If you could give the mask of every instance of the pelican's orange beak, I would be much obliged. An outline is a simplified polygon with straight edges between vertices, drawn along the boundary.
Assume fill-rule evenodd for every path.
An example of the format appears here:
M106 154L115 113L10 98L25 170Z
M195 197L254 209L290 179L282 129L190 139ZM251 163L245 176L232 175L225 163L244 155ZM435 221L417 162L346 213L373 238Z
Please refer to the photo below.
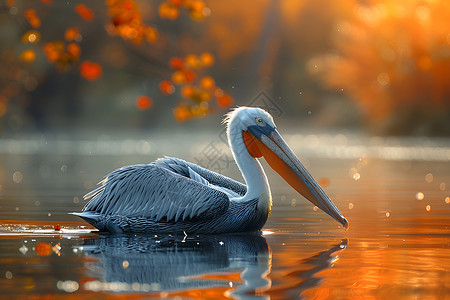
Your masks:
M270 166L291 186L298 192L315 205L339 222L347 229L349 225L347 220L340 212L331 200L302 164L283 139L275 128L267 127L269 128L259 128L255 126L250 126L248 131L243 131L243 138L250 155L256 158L264 157Z

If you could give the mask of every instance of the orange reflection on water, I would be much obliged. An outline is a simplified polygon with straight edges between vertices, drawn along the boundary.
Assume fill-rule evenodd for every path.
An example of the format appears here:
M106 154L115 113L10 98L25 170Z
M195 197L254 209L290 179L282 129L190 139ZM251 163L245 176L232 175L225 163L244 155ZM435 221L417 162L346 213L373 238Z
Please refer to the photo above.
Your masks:
M393 222L377 222L384 225L373 227L374 219L361 218L359 219L351 218L353 231L349 231L349 245L347 249L339 254L340 258L333 267L327 269L321 274L325 279L322 284L307 291L303 295L308 298L317 299L356 298L361 297L365 299L397 299L414 297L418 299L427 296L437 299L450 295L450 287L448 266L450 266L449 237L448 239L450 219L446 217L427 218L410 216L412 217L399 217Z

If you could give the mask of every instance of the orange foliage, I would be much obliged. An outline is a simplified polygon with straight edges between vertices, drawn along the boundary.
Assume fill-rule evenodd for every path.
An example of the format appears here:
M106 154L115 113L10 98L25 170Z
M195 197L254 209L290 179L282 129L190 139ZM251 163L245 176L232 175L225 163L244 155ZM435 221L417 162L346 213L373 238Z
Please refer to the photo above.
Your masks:
M182 69L184 65L184 63L183 59L178 57L173 57L175 58L170 59L169 64L173 69Z
M175 57L170 60L169 65L173 70L171 80L164 80L160 82L159 87L162 94L169 95L175 93L175 85L181 85L181 94L186 101L181 102L174 111L175 118L179 121L184 121L194 117L204 116L214 110L209 104L214 103L220 108L224 108L232 104L233 99L216 86L215 80L211 77L199 73L204 69L212 66L216 60L210 52L205 52L200 55L190 54L183 58ZM120 36L139 45L144 39L151 44L157 41L159 33L155 28L143 23L142 17L138 4L133 0L106 0L111 23L106 26L108 34ZM78 43L83 39L80 30L75 27L68 27L64 33L64 41L50 41L41 46L47 60L63 72L79 62L82 49ZM209 15L210 11L203 0L166 0L159 5L158 12L161 18L175 19L179 17L181 10L187 11L193 20L200 21ZM102 76L102 68L99 64L89 61L85 61L80 64L80 76L92 82ZM94 12L84 4L77 4L73 10L84 20L91 22L94 18ZM24 16L31 26L37 28L42 24L34 9L29 9L24 12ZM29 30L22 35L22 43L38 43L41 37L40 33L35 30ZM142 110L150 108L153 103L152 99L146 96L139 96L136 100L136 107ZM22 52L19 57L22 61L33 62L36 58L36 52L30 48ZM8 0L7 5L14 6L14 0ZM48 4L52 0L40 0ZM216 102L211 102L212 98L216 98Z
M172 80L174 84L179 85L185 83L185 76L183 72L178 70L179 71L175 71L172 75Z
M169 59L169 65L174 71L171 78L173 84L177 85L181 85L181 94L183 98L191 101L184 101L180 102L173 112L175 119L179 122L183 122L196 117L202 117L213 111L210 104L211 98L216 98L217 107L222 109L227 108L233 104L234 100L230 95L224 94L222 90L216 86L214 79L209 76L205 76L198 80L198 72L205 68L212 66L214 62L214 57L211 53L205 52L199 56L192 54L187 55L184 59L177 57ZM164 81L159 85L163 94L167 94L162 86L162 83L167 84L171 81Z
M181 6L183 4L184 0L170 0L167 2L169 2L174 5L179 6Z
M107 0L106 3L108 6L108 13L111 19L111 23L108 31L113 35L120 35L123 39L130 40L137 44L141 44L144 38L150 43L154 43L158 38L158 31L154 28L143 23L141 13L137 4L131 0Z
M184 98L188 99L192 98L195 92L196 92L196 88L194 86L190 85L184 85L181 90L181 94Z
M205 76L207 77L203 77L200 81L200 87L205 90L207 91L212 90L215 86L215 82L213 78L209 76Z
M142 95L138 97L136 101L136 105L139 110L146 110L150 108L153 104L153 102L151 98L147 96L143 95Z
M94 17L94 14L91 9L82 4L77 4L75 7L75 12L83 19L87 21L92 21Z
M63 55L65 46L63 42L59 41L53 41L55 42L50 42L45 44L44 49L44 53L47 57L47 59L51 62L57 62L62 56Z
M186 70L184 73L185 79L183 80L187 83L191 83L195 80L196 76L196 73L195 72L190 70Z
M20 58L22 61L29 62L33 62L36 58L36 54L34 50L30 49L26 49L21 53Z
M187 120L191 117L191 113L189 107L184 102L180 102L177 107L173 110L174 118L175 116L176 121L181 122L183 122Z
M45 44L43 49L46 56L49 61L53 63L62 70L66 70L70 66L77 62L81 53L81 49L78 44L71 43L66 46L63 41L54 41Z
M33 9L29 9L24 12L24 15L30 25L35 28L39 28L41 24L41 22L35 10Z
M173 20L178 18L180 14L180 9L182 5L188 11L190 16L193 20L200 21L204 20L204 18L210 15L210 9L206 7L205 3L201 0L168 0L161 3L158 8L158 12L160 17L164 19L169 19Z
M189 0L184 2L186 7L189 11L190 17L194 20L199 21L203 21L205 17L206 17L210 15L210 9L206 7L205 3L201 0L193 0L189 1Z
M81 39L81 35L80 31L77 28L73 27L69 27L65 32L64 36L66 41L80 41Z
M175 5L169 2L164 2L162 3L161 3L158 9L159 16L162 18L165 18L173 20L178 18L180 13L179 10L178 6Z
M71 43L67 45L67 53L72 57L79 57L81 53L81 49L79 45L75 43Z
M201 62L205 67L209 67L213 65L214 63L214 56L210 53L206 52L201 54L200 59Z
M217 98L217 103L220 108L226 108L232 105L233 103L233 99L230 95L226 94L223 94L223 95Z
M175 88L171 81L165 80L164 80L160 82L159 87L162 93L162 94L167 95L173 94L175 92Z
M90 81L93 81L99 78L102 74L102 68L99 64L89 61L85 61L81 64L80 68L80 72L81 76Z
M411 133L415 124L420 124L421 120L428 123L435 120L444 124L448 124L448 117L441 113L450 109L450 58L446 53L450 48L448 18L450 14L450 1L405 1L400 3L389 0L378 0L369 5L354 3L354 19L342 21L338 26L340 30L336 32L336 46L339 50L339 55L332 54L312 59L308 65L309 71L320 76L328 86L344 91L358 102L374 130L393 133Z

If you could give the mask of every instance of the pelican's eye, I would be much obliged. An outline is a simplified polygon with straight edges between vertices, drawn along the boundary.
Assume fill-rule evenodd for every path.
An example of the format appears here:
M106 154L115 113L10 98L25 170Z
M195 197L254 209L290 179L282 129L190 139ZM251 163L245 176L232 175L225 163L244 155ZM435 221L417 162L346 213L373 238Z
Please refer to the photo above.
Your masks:
M260 126L264 126L266 125L264 120L262 118L258 117L256 119L255 117L256 123L256 124Z

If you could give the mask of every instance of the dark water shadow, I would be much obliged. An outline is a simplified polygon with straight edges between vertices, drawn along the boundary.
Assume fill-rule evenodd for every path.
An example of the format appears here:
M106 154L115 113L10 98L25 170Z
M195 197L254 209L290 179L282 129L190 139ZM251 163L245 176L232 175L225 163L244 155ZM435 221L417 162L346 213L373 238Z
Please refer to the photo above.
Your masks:
M304 290L317 286L322 279L315 277L316 273L331 267L334 259L334 253L346 248L347 244L346 240L328 250L314 254L310 258L300 261L298 271L295 266L288 271L285 280L280 287L272 286L270 275L272 260L272 255L265 238L259 235L172 236L123 235L103 235L96 239L86 239L83 246L76 246L82 249L87 257L96 258L87 260L86 271L88 277L93 277L98 279L95 284L87 285L87 289L122 292L174 292L183 290L223 288L229 290L229 296L240 299L247 298L265 298L269 295L284 295L289 298L300 295Z
M254 289L266 286L270 283L265 276L269 267L270 256L267 241L260 235L243 235L185 236L109 235L98 238L86 240L83 246L79 246L87 256L98 258L87 266L91 276L95 277L104 282L117 282L126 283L131 287L139 287L146 291L170 291L203 288L247 286ZM220 274L239 274L244 272L248 275L241 276L241 280L231 280L225 275L222 279ZM204 278L211 274L215 274L214 279ZM127 286L121 285L121 290L126 290Z

